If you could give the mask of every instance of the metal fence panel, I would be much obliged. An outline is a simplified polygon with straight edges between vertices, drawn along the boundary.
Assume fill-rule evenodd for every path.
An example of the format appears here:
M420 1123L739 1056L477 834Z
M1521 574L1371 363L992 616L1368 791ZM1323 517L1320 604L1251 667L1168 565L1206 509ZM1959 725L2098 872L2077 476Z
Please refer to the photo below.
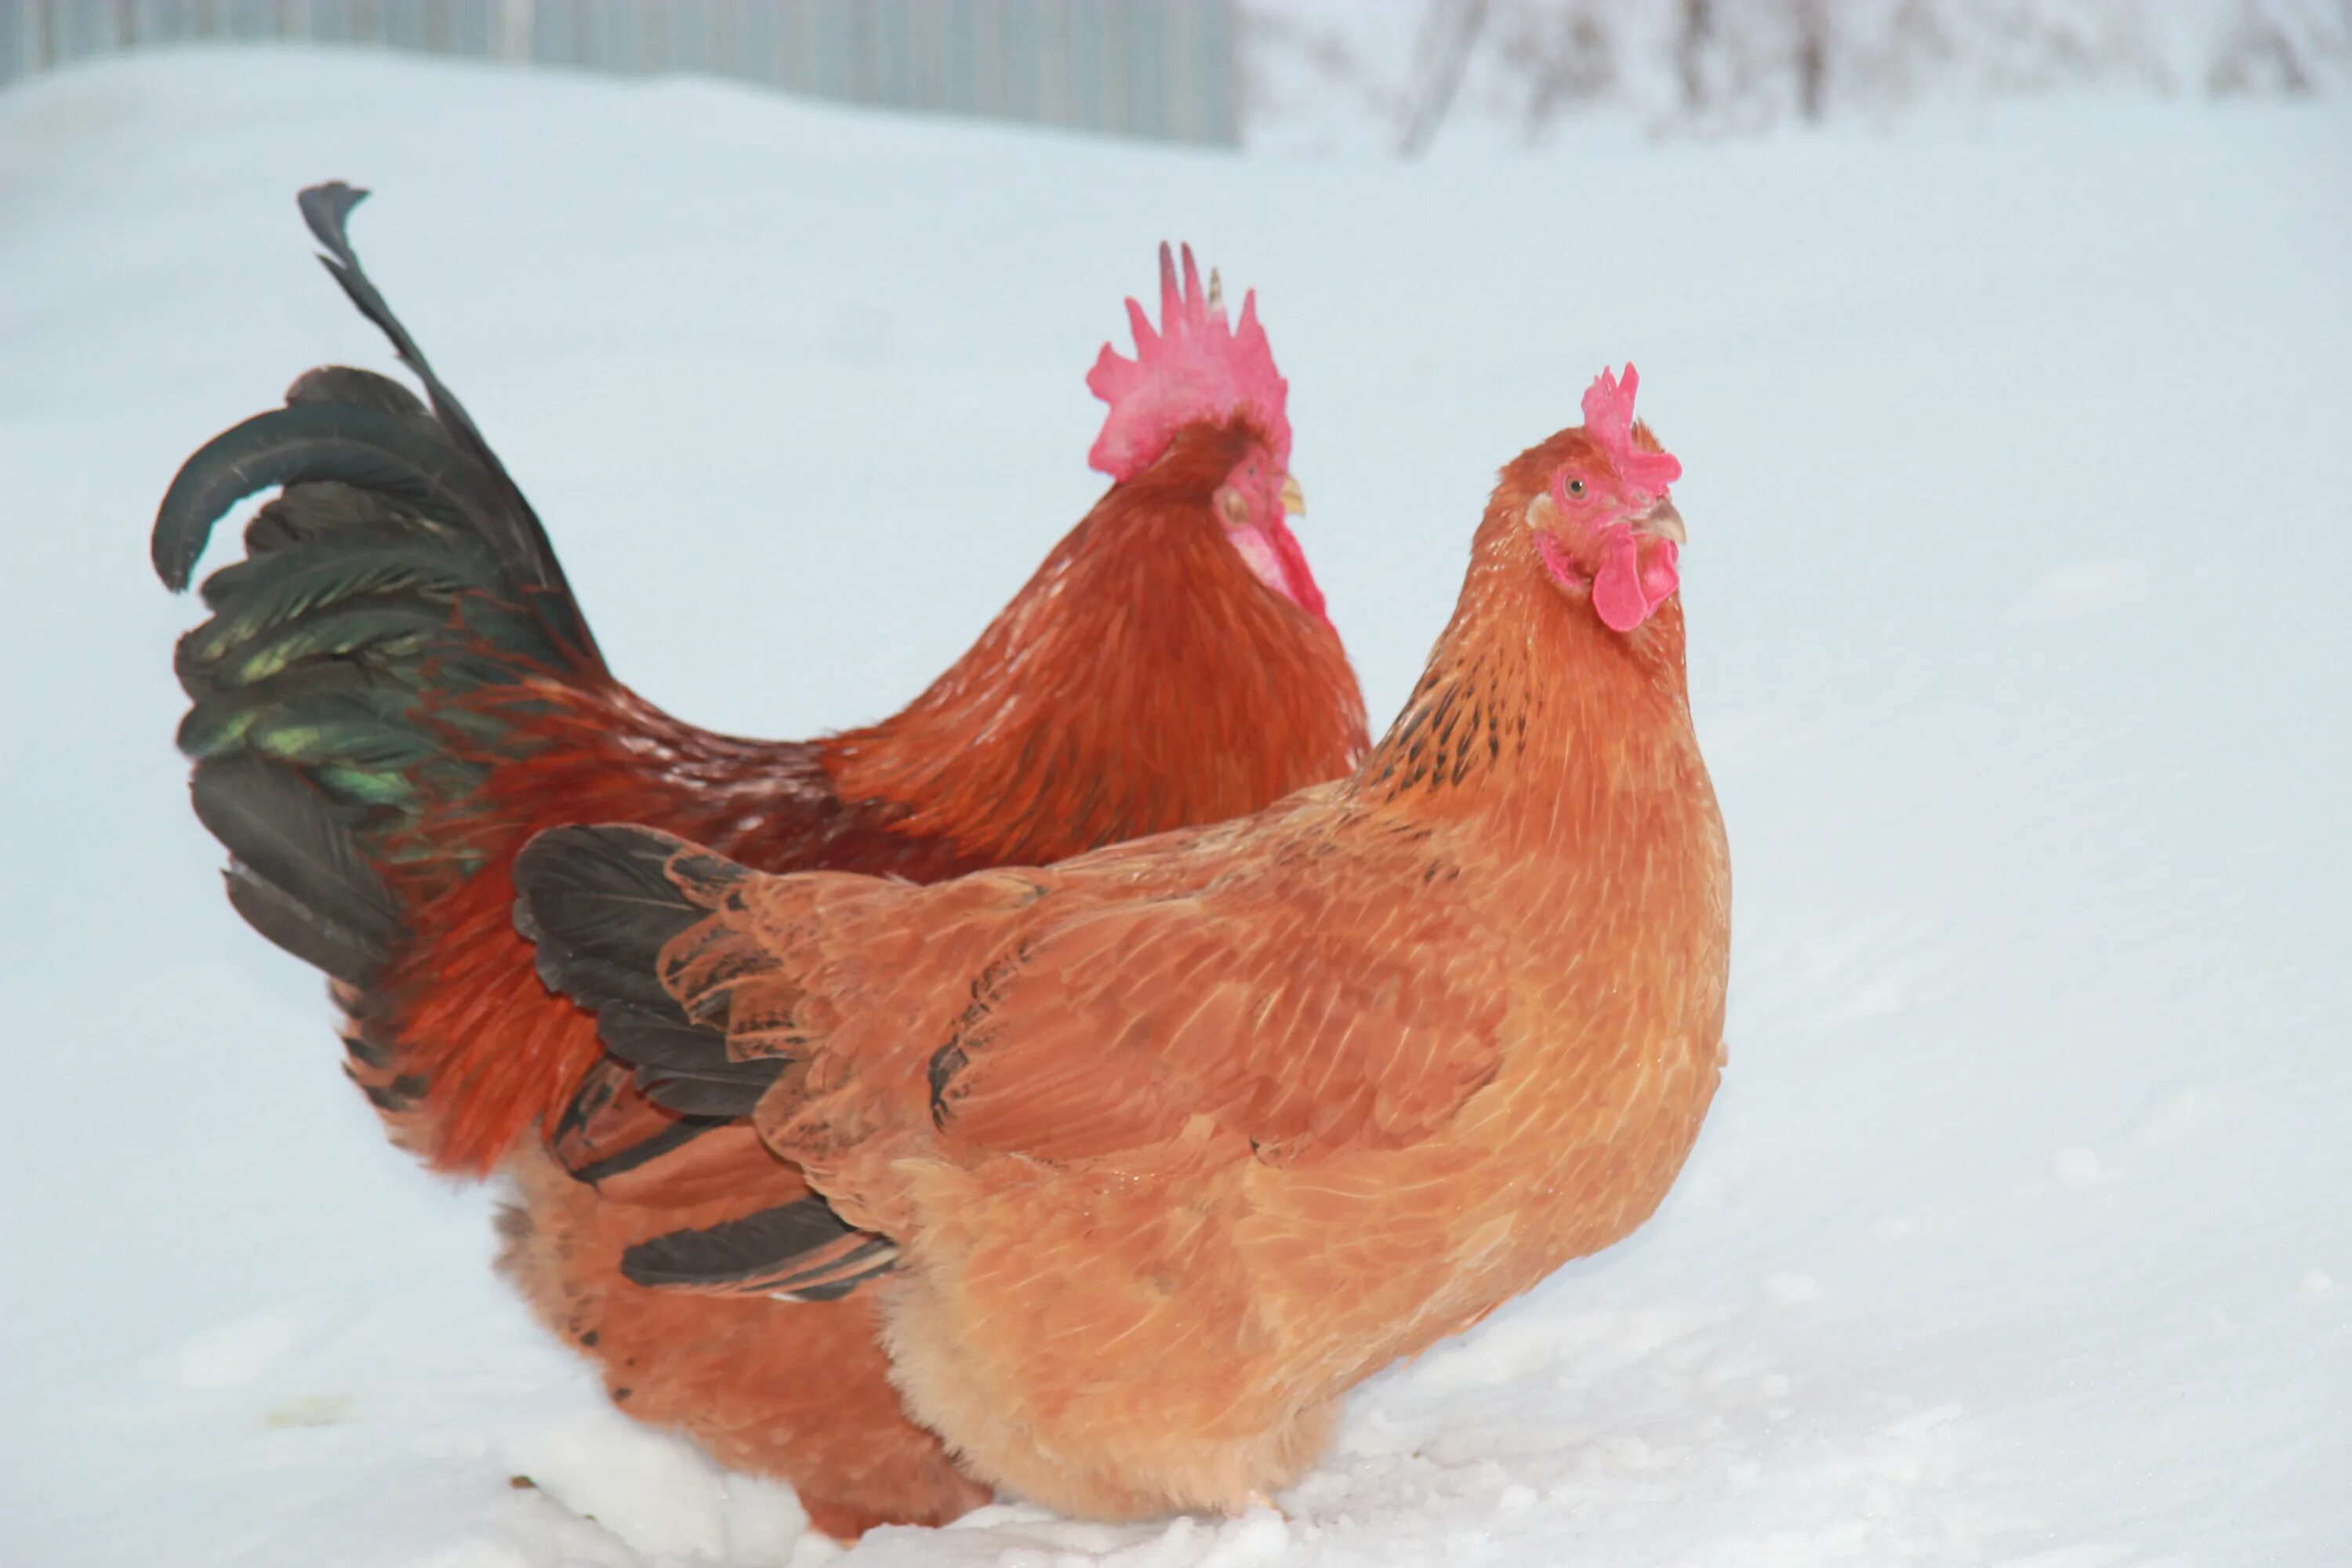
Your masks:
M1064 126L1129 136L1226 144L1238 142L1234 0L0 0L0 87L59 64L121 50L209 41L295 41L448 55L638 75L678 71L729 77L828 99Z

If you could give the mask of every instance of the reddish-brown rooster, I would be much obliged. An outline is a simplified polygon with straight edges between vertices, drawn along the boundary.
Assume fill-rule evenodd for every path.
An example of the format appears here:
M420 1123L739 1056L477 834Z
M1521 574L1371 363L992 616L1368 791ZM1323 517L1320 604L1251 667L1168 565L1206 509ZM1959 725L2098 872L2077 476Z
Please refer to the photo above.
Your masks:
M926 889L840 873L772 877L643 828L570 827L541 836L517 862L520 917L549 981L597 1009L604 1039L628 1060L723 1074L771 1146L797 1163L847 1233L711 1230L677 1239L680 1282L867 1283L908 1405L984 1479L1074 1514L1122 1520L1181 1508L1235 1512L1293 1479L1323 1447L1339 1395L1374 1371L1471 1323L1560 1264L1622 1237L1655 1209L1691 1148L1718 1079L1727 962L1729 871L1720 819L1686 710L1674 461L1633 422L1632 369L1587 395L1584 420L1507 465L1477 533L1464 596L1405 711L1357 773L1246 819L1108 848L1044 869L995 869Z
M194 704L182 730L198 815L231 851L230 900L262 933L329 973L346 1017L351 1071L406 1146L457 1174L510 1170L520 1185L506 1261L546 1321L602 1364L614 1397L643 1419L686 1426L728 1464L793 1479L820 1528L849 1537L878 1521L943 1521L986 1497L903 1412L887 1380L870 1300L815 1277L788 1282L803 1301L671 1290L683 1267L708 1279L713 1246L674 1239L725 1224L864 1248L731 1110L742 1068L625 1064L604 1054L591 1018L541 984L512 924L513 855L541 827L583 820L648 824L714 845L763 869L837 868L926 881L1003 863L1045 863L1123 838L1237 816L1351 767L1367 748L1360 696L1285 512L1293 498L1284 387L1250 299L1237 320L1162 247L1160 325L1131 302L1136 358L1105 350L1088 382L1111 407L1091 460L1117 481L964 657L900 714L873 726L805 743L753 742L705 732L658 711L609 675L529 504L359 267L343 228L360 192L331 184L303 193L302 207L332 273L425 384L427 404L382 376L338 367L305 374L279 408L229 430L188 460L158 514L153 558L168 584L184 587L216 520L246 494L283 485L247 531L247 557L205 583L212 617L181 642L176 668Z

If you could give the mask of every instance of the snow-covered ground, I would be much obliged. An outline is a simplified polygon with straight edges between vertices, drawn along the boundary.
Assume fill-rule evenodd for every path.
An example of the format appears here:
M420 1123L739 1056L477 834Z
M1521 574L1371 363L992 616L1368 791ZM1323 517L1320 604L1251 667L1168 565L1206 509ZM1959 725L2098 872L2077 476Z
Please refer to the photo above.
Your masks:
M389 358L311 261L291 194L329 175L378 189L354 226L369 264L541 506L616 668L691 719L795 735L887 711L952 656L1095 494L1084 372L1164 236L1189 237L1261 302L1293 389L1310 551L1379 713L1394 709L1446 612L1493 468L1561 423L1603 362L1638 361L1646 411L1684 459L1693 689L1739 869L1730 1075L1688 1174L1652 1226L1357 1396L1336 1449L1275 1515L1102 1530L1003 1506L943 1532L878 1531L849 1560L872 1564L1987 1564L2115 1568L2352 1561L2352 112L2331 107L2016 110L1978 129L1653 147L1600 130L1525 159L1445 149L1420 165L1246 160L820 110L711 84L628 85L290 52L164 56L64 73L0 96L0 462L6 836L0 1562L30 1564L513 1565L817 1562L788 1490L720 1475L681 1443L631 1426L488 1272L490 1194L436 1184L390 1150L341 1075L318 983L233 919L182 792L169 644L196 615L149 575L145 530L177 460L317 361Z

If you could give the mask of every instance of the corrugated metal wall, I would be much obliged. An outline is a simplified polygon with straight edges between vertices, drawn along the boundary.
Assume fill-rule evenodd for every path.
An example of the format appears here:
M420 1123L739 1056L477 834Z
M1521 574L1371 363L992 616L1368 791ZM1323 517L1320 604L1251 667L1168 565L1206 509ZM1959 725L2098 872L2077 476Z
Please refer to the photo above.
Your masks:
M386 47L632 74L688 71L754 81L821 98L1034 122L1150 138L1229 144L1239 140L1234 0L0 0L0 85L65 61L131 48L204 41L303 41Z

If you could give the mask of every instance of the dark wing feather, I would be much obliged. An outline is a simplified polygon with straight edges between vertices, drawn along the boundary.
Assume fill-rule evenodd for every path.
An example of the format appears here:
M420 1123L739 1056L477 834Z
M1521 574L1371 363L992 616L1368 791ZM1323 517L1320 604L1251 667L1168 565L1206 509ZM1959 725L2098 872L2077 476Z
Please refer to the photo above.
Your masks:
M632 1247L623 1255L622 1272L634 1282L649 1287L717 1293L770 1293L823 1301L846 1294L863 1281L888 1271L897 1258L892 1242L849 1227L821 1198L812 1195L706 1229L674 1232Z
M703 1133L729 1124L731 1118L672 1114L653 1104L636 1086L636 1068L610 1055L596 1063L547 1134L548 1150L576 1179L594 1184L634 1172L680 1149Z
M517 857L517 929L537 945L540 973L547 985L587 1005L597 1014L600 1037L614 1055L637 1068L637 1086L657 1105L683 1115L728 1117L749 1114L786 1064L781 1058L740 1062L730 1058L724 1030L688 1017L663 985L658 960L667 945L709 916L709 905L687 897L673 868L683 858L701 871L704 894L748 873L667 835L641 828L557 828L539 836Z
M599 1010L620 1002L637 1013L684 1019L660 982L654 958L669 941L701 921L709 910L686 897L668 872L672 858L689 846L668 835L643 828L562 827L541 833L516 857L516 928L537 946L539 973L551 988L593 1003Z

